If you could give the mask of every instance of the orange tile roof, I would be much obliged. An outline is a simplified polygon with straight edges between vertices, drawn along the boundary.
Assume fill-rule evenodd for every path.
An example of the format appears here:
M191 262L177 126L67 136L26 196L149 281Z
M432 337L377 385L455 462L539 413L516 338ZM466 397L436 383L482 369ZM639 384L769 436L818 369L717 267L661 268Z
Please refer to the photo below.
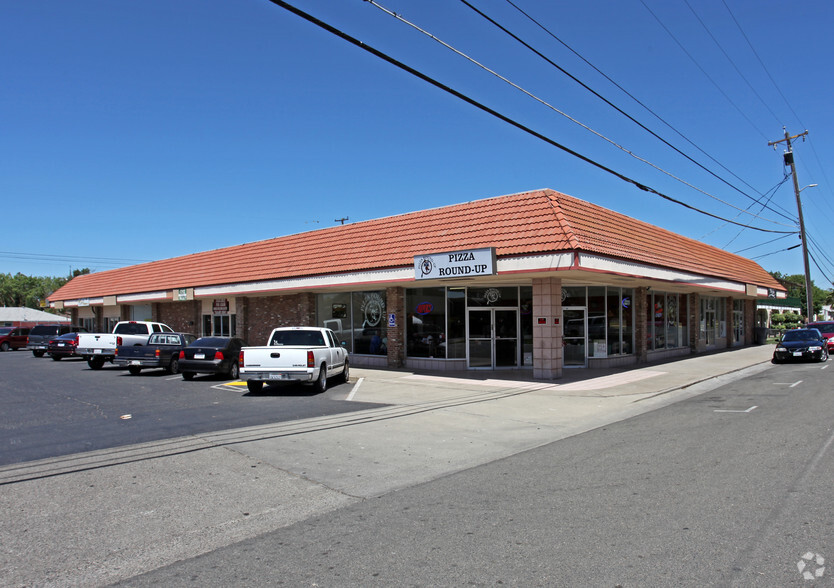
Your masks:
M53 301L247 282L406 267L412 266L414 256L423 253L494 247L499 258L569 251L582 251L651 265L696 273L783 290L779 284L755 262L573 197L550 190L538 190L323 229L80 276L76 277L48 298Z

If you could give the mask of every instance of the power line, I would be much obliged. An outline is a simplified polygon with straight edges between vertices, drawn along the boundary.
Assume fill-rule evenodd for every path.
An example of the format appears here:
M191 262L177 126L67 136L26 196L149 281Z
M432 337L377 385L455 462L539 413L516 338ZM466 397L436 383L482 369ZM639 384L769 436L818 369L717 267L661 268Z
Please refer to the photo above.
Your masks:
M752 200L757 200L711 170L672 144L613 103L560 66L549 58L480 10L472 5L468 0L459 0L465 5L518 42L587 90L628 119L697 166L725 184ZM593 67L588 61L583 59L587 63ZM779 215L778 211L771 209Z
M762 232L785 234L794 231L781 231L748 226L705 211L656 190L579 153L491 108L388 55L351 36L343 31L282 0L268 0L273 4L284 9L379 58L412 75L507 123L565 152L642 190L701 214L739 226L743 226Z
M763 99L744 75L730 56L709 29L691 5L688 0L684 0L684 2L722 53L730 63L741 78L773 117L776 122L780 124L782 123L770 107Z
M564 112L488 67L422 28L404 18L400 15L384 7L373 0L365 0L365 1L428 37L519 91L586 130L600 138L634 158L650 166L671 178L717 201L742 213L764 221L783 226L788 226L751 213L748 210L742 209L707 192L651 162Z
M767 137L744 112L739 106L735 104L732 100L700 64L688 51L656 14L648 7L644 0L639 0L646 9L657 21L660 25L675 42L679 47L704 75L716 88L724 97L761 136L767 140Z
M711 160L720 167L751 189L758 192L755 188L724 165L690 139L670 123L663 118L652 109L592 63L572 47L563 40L557 36L540 22L515 4L512 0L504 0L512 7L581 60L652 115L658 120L696 149Z

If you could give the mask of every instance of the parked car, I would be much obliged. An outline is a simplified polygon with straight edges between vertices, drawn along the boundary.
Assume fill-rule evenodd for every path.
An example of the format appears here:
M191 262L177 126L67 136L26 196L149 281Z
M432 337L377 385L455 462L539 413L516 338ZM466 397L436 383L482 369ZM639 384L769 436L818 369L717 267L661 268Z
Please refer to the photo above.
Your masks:
M787 331L776 345L772 361L776 363L793 360L813 360L823 362L829 358L826 338L815 328L804 328Z
M131 375L138 375L142 369L159 368L165 369L168 373L175 374L179 373L179 355L182 350L197 339L195 335L184 333L154 333L149 336L146 344L141 346L135 345L118 345L114 361L115 365L127 366Z
M807 328L817 328L827 340L827 347L829 354L834 352L834 321L821 321L819 322L811 322L807 324Z
M69 333L86 333L88 330L81 326L65 324L55 324L51 325L37 325L31 329L28 336L26 348L32 351L34 357L41 357L47 352L49 341L57 336Z
M239 366L238 361L240 349L247 344L240 338L210 336L199 338L179 353L179 368L184 380L191 380L198 373L225 375L236 380L239 376Z
M49 341L47 348L47 352L53 360L58 361L66 357L77 357L76 351L78 343L78 333L73 332L57 336Z
M84 357L90 368L94 370L101 369L105 362L114 362L117 347L123 345L145 345L152 333L166 332L171 333L175 332L169 326L162 323L146 321L120 321L115 325L112 333L86 333L79 337L78 353Z
M280 327L273 330L268 340L268 345L259 347L246 347L241 350L239 361L242 376L247 382L248 390L254 394L260 393L265 383L300 382L311 383L319 394L326 390L328 377L340 376L343 382L349 382L349 362L348 351L338 343L333 331L327 328L309 327Z
M30 329L25 327L0 327L0 352L5 352L11 350L17 350L21 348L25 348L27 344L27 339Z

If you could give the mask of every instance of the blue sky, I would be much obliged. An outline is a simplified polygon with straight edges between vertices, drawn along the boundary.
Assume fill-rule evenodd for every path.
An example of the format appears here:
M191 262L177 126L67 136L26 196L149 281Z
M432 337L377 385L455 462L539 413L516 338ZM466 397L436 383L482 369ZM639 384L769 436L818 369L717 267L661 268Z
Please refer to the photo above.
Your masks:
M834 264L827 254L834 218L832 191L832 31L834 7L829 1L719 0L617 0L574 2L467 0L473 5L700 165L695 165L458 0L308 1L290 3L375 48L598 163L691 206L735 222L777 232L756 231L706 216L641 190L434 87L265 0L1 1L0 182L5 223L0 272L59 276L86 266L96 271L328 227L344 216L353 222L540 188L551 188L751 258L767 269L795 275L804 269L797 236L797 212L791 179L785 180L782 143L775 149L767 143L809 130L807 139L793 142L797 171L802 196L816 286L830 288ZM385 7L525 90L526 94L379 8Z

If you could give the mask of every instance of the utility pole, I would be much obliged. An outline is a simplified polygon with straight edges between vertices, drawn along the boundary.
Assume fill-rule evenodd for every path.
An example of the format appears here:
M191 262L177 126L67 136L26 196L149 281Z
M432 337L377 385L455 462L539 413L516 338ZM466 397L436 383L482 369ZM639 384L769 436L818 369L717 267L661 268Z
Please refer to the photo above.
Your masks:
M813 300L813 295L810 274L809 257L806 239L806 234L800 196L800 191L792 149L791 140L797 138L807 136L808 130L796 135L790 136L785 127L783 127L786 138L767 143L775 148L778 143L786 142L787 149L784 155L784 161L785 165L790 165L793 178L793 182L797 206L801 237L801 241L804 261L805 281L806 290L807 320L811 321L814 313Z

